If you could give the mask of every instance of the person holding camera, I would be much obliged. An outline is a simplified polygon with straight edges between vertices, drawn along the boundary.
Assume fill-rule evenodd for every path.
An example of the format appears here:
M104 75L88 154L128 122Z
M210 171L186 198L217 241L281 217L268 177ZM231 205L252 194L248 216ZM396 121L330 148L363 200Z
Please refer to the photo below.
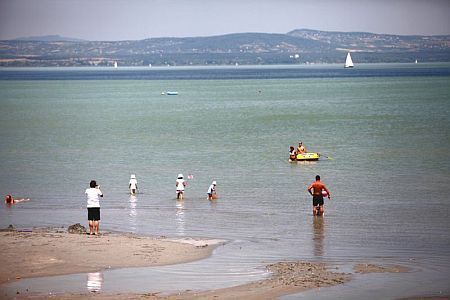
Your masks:
M89 232L90 235L98 235L99 233L100 212L100 208L99 197L103 197L103 193L101 192L100 187L95 180L91 180L90 184L90 188L86 189L85 193L87 196L87 208L88 212Z

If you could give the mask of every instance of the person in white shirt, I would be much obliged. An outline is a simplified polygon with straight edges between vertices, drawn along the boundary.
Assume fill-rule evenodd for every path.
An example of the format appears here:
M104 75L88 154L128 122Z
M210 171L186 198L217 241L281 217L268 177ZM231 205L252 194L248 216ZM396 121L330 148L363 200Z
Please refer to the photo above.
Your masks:
M90 188L86 189L85 193L87 196L87 208L88 212L89 230L89 235L97 235L99 232L100 212L100 208L99 197L103 197L103 194L100 189L95 180L91 180L90 184Z
M176 191L177 199L182 200L184 195L185 186L187 185L186 181L184 179L183 174L178 174L178 177L176 181Z
M207 199L210 200L217 199L216 188L216 181L213 181L211 185L209 187L207 193Z
M133 173L130 177L129 186L130 193L133 195L135 195L137 191L137 180L135 175Z

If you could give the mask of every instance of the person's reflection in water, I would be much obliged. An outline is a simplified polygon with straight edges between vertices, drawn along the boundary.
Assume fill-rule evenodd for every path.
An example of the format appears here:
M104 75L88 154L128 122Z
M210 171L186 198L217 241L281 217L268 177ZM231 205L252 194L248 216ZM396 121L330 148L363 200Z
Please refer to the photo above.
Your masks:
M313 220L313 235L314 251L314 255L318 257L322 257L324 253L323 252L324 231L324 224L325 222L324 217L314 217Z
M131 195L129 199L129 217L130 225L132 230L136 230L137 226L136 222L137 212L136 208L137 206L137 197L133 195Z
M176 216L177 230L177 234L183 236L184 236L185 232L185 223L184 206L184 202L182 201L177 201L176 206Z
M102 287L103 277L103 273L97 272L93 273L88 273L87 276L87 287L88 291L93 292L98 292L100 291Z

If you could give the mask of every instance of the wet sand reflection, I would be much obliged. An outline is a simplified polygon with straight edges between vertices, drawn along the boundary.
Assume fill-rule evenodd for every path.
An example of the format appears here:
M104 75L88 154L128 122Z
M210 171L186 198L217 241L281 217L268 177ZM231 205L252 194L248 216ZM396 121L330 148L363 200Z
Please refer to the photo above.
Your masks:
M184 205L184 201L181 200L176 202L176 218L177 230L177 234L180 235L184 236L185 234L185 220Z
M129 199L129 219L130 227L132 230L136 230L137 228L137 197L133 195L131 195Z
M101 290L103 281L103 273L99 272L94 272L96 273L88 273L87 276L87 287L88 291L93 292L98 292Z

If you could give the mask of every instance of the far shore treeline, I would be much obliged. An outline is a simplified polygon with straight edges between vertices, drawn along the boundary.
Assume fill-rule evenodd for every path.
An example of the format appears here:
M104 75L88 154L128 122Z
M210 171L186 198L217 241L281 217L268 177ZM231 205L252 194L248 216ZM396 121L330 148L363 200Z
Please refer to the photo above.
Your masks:
M114 41L86 41L54 36L26 38L0 41L0 66L18 67L23 66L114 66L115 61L120 66L173 66L196 65L241 65L286 64L335 63L343 63L347 52L352 52L353 60L358 63L408 63L417 61L422 62L450 62L450 35L432 36L408 36L354 32L332 32L300 29L284 34L254 33L240 33L206 37L168 38L154 38L142 40Z

